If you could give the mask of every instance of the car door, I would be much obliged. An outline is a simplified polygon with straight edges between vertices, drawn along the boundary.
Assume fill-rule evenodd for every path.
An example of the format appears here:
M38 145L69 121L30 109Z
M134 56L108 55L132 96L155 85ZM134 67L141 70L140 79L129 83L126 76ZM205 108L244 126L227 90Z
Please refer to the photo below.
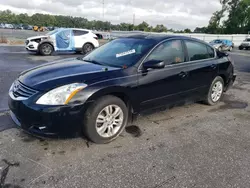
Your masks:
M74 50L75 47L74 46L73 33L71 29L64 29L56 33L55 34L55 50L58 51L70 51Z
M204 43L192 40L187 40L187 38L184 42L187 54L187 61L186 71L189 73L188 78L188 94L189 98L197 98L204 97L204 95L206 95L211 83L216 76L218 72L218 66L215 54L215 50L211 47L208 45Z
M85 40L87 33L88 35L88 31L80 30L73 30L74 38L75 48L78 49L82 49L82 48L84 44L86 39Z
M140 105L141 111L146 109L168 104L172 104L185 98L185 93L188 87L187 86L188 74L185 70L185 56L183 42L180 40L167 40L167 41L160 43L149 55L145 60L144 63L152 60L165 61L165 67L161 69L151 69L145 70L143 67L143 62L139 69L138 78L138 90L140 91L137 97Z

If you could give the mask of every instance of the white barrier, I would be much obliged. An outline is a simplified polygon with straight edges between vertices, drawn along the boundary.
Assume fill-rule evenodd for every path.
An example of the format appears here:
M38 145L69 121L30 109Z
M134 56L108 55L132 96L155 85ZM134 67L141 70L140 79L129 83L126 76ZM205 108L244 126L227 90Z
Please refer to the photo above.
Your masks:
M148 33L153 34L159 34L176 35L180 35L195 38L208 42L209 42L215 39L226 39L231 40L234 44L235 46L239 46L242 42L244 40L248 37L250 37L248 34L233 34L227 35L211 34L207 34L189 33L158 33L150 32L132 31L112 31L110 32L95 32L102 34L104 39L111 39L128 35L135 34L144 34Z

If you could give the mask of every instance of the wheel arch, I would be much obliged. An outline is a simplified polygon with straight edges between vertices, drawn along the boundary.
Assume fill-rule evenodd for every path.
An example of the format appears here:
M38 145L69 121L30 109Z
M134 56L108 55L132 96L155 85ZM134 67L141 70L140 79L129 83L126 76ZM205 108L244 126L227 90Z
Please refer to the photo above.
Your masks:
M39 50L41 45L46 43L50 44L53 48L53 51L55 51L54 43L52 41L48 40L42 40L39 44L37 49Z
M84 45L89 44L90 44L95 48L94 44L92 42L88 41L89 42L85 42L82 46L83 49Z
M129 112L133 113L135 112L137 108L136 108L137 106L133 100L132 96L128 93L130 93L129 89L126 88L121 86L111 86L113 87L103 88L98 90L94 92L90 95L86 101L88 104L88 102L92 102L99 98L104 96L106 95L110 95L115 96L121 99L125 104L128 108Z

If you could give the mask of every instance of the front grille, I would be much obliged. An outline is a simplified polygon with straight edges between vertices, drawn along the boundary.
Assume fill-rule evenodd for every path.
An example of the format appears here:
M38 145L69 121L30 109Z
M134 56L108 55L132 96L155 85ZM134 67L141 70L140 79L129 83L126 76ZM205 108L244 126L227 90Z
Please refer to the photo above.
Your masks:
M14 97L17 97L15 98L20 97L28 98L30 97L36 93L37 93L37 91L31 88L26 86L20 82L18 81L17 80L14 84L13 89L13 93Z
M29 40L26 40L25 43L27 46L29 44Z

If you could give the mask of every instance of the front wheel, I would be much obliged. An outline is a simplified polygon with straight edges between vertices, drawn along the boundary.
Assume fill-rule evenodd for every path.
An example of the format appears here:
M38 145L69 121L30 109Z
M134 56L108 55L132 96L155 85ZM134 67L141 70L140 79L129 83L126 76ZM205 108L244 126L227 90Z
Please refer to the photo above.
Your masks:
M41 55L48 56L52 54L54 50L53 46L51 44L47 43L44 43L39 46L39 51Z
M107 143L110 142L115 139L120 135L124 128L127 124L128 118L128 110L125 104L121 99L111 95L107 95L96 100L87 110L84 117L83 133L85 134L87 138L96 143L101 144Z
M217 76L213 81L208 92L205 102L207 103L205 104L212 105L216 105L221 99L223 94L224 88L224 82L222 78L223 77Z

